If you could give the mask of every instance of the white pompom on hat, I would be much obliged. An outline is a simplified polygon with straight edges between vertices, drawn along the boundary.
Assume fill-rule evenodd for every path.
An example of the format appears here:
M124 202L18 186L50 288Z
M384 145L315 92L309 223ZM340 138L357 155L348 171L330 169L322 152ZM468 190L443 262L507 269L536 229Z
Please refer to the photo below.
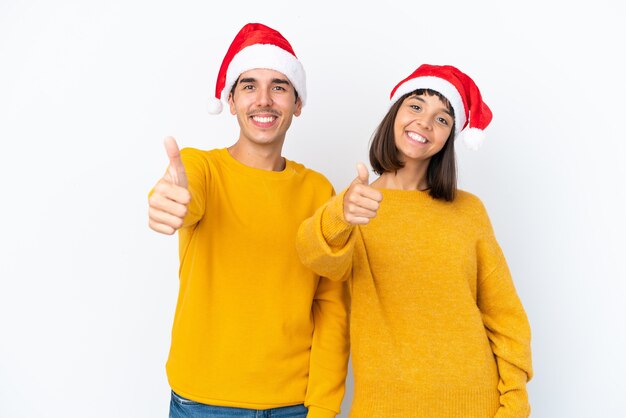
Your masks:
M223 108L222 102L227 103L229 94L232 87L242 73L252 69L269 69L277 71L285 75L293 85L304 107L306 100L306 76L303 66L296 56L290 44L278 31L259 23L247 23L238 33L231 44L222 62L216 81L215 96L209 100L208 109L209 114L220 114Z
M470 149L478 149L485 139L484 129L488 126L492 119L492 113L487 104L483 102L481 94L477 86L470 77L453 66L447 65L442 66L423 64L410 75L396 85L390 94L391 106L403 96L418 89L428 89L436 91L446 97L451 104L455 115L455 138L459 139Z

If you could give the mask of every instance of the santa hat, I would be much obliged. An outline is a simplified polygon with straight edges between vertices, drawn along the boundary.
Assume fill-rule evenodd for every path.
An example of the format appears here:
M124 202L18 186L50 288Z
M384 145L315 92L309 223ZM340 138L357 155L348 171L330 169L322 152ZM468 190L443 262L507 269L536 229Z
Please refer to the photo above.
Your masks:
M455 138L460 138L470 149L478 149L485 137L484 130L492 120L492 113L488 106L483 101L479 89L470 77L453 66L446 65L442 66L423 64L410 75L395 86L390 95L391 106L404 95L419 89L430 89L436 91L446 97L451 104L455 117Z
M303 105L306 101L306 80L304 68L296 56L290 44L278 31L259 23L249 23L242 28L232 42L224 58L217 77L215 97L210 99L207 110L212 114L219 114L222 110L222 101L227 102L231 88L241 74L246 71L259 68L275 70L285 75L293 85Z

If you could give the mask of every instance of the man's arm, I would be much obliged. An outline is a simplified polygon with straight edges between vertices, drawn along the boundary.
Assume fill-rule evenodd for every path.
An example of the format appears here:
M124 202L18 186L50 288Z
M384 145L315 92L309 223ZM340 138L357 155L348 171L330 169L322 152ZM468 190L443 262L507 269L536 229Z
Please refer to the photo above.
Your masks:
M349 309L350 299L347 281L338 282L321 277L319 281L312 307L312 312L315 326L312 341L309 372L309 378L305 400L305 404L309 410L307 418L334 418L340 411L340 406L344 395L349 353Z

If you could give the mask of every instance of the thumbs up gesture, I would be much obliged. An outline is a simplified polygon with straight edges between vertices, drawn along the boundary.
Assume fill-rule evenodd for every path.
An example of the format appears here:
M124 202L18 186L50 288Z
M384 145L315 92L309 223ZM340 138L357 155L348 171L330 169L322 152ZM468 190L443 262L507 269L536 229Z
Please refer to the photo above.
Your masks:
M369 185L369 174L367 169L363 163L357 163L357 175L344 195L343 203L344 213L344 217L347 222L356 225L368 224L370 220L375 217L378 209L382 200L382 193Z
M185 169L180 156L180 152L177 144L174 138L168 136L165 140L165 147L169 160L169 166L164 176L157 182L149 199L149 225L151 229L164 234L171 235L183 225L183 220L187 212L188 206L191 200L191 195L188 190L188 184Z

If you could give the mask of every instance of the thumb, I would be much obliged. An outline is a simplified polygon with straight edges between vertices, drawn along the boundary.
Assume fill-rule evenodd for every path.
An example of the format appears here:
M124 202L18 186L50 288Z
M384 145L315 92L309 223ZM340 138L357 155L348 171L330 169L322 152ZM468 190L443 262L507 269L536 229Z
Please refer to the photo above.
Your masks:
M356 179L356 181L362 184L369 185L369 173L367 168L362 162L358 162L360 163L357 163L357 171L358 175Z
M169 161L168 172L173 182L177 185L187 188L187 179L185 169L180 156L180 151L175 139L173 137L169 136L164 139L164 144Z

